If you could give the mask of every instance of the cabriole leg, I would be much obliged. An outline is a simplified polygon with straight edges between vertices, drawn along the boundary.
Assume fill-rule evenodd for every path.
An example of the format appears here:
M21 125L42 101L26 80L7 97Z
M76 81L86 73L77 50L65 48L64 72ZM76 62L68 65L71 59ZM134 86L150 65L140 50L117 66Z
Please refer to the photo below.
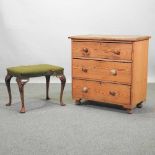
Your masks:
M47 100L51 99L49 97L49 88L50 80L50 76L45 76L46 78L46 100Z
M16 78L16 79L19 89L21 101L21 108L20 113L25 113L25 109L24 100L24 86L29 80L28 79L24 79Z
M12 101L12 97L10 83L11 79L13 76L9 74L7 74L5 78L5 82L7 87L7 89L9 96L9 103L6 104L6 106L10 106Z
M61 82L61 86L60 99L60 104L61 106L65 106L65 104L64 104L62 99L63 95L64 88L66 83L66 79L65 75L60 76L59 78Z

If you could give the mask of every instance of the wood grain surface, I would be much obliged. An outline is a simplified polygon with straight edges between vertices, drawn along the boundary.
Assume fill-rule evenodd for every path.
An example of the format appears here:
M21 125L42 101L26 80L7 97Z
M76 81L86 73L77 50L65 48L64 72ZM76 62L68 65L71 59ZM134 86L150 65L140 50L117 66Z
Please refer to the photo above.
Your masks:
M116 62L100 61L88 60L90 61L78 59L73 59L73 77L89 79L105 81L109 81L118 82L122 83L131 84L131 63L120 63Z
M136 104L142 101L146 100L147 82L147 76L148 56L148 40L144 40L146 41L135 42L133 46L134 52L133 56L132 73L132 91L131 100L133 107L137 105Z
M113 59L111 60L131 60L132 50L132 44L128 44L112 43L107 43L89 42L73 42L72 45L72 52L73 58L81 57L92 58Z
M106 83L102 82L98 82L85 80L81 80L73 79L73 98L75 99L80 98L85 99L98 101L103 102L105 102L117 104L119 105L130 104L130 86L123 85L117 84Z
M133 108L137 107L141 107L141 103L146 100L147 80L148 49L148 45L150 36L118 36L96 35L85 35L81 36L74 36L70 37L72 40L72 94L73 98L79 103L80 99L92 100L102 102L110 103L123 106L130 113Z
M146 36L132 35L79 35L75 36L70 36L69 38L78 40L76 39L81 40L95 40L110 41L129 41L131 42L143 40L147 40L151 38L150 36Z

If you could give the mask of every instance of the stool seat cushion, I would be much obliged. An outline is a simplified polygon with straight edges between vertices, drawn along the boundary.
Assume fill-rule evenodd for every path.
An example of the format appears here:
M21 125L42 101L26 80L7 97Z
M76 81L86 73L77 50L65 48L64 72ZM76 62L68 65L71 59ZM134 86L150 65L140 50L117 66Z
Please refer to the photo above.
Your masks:
M27 77L32 76L32 77L44 75L58 75L63 74L63 72L64 68L58 66L46 64L40 64L36 65L32 65L24 66L11 67L7 68L8 73L14 76L23 76Z

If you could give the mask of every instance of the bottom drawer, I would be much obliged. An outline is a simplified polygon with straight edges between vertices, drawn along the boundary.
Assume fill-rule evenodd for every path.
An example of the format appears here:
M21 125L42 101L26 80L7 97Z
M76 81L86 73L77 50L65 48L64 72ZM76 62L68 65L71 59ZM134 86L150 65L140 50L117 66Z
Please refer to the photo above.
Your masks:
M129 104L130 104L130 86L117 84L107 83L102 82L92 81L83 80L73 79L73 83L72 87L73 89L72 91L73 99L85 99L97 101L111 103L120 105Z

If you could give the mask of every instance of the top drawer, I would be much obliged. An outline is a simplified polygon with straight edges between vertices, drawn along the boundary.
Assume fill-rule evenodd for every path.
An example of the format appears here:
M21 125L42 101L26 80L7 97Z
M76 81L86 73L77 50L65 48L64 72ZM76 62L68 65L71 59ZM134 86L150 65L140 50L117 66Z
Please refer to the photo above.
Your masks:
M132 44L128 43L109 43L91 42L83 42L73 41L72 44L72 52L73 58L79 57L94 58L106 59L121 60L131 60L132 46Z

